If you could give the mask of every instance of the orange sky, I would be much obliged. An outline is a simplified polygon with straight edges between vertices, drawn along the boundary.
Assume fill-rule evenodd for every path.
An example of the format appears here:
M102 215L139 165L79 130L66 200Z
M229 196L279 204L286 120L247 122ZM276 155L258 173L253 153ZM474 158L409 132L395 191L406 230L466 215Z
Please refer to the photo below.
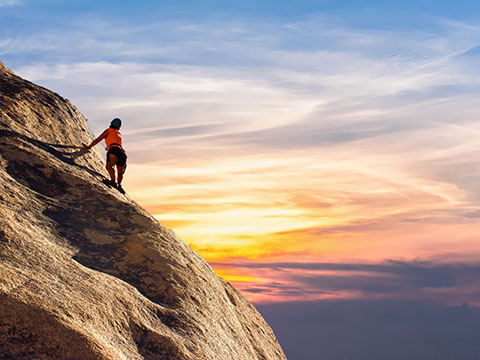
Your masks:
M214 266L218 274L245 291L261 284L277 283L286 288L292 284L275 271L229 265L238 261L263 262L293 261L298 262L350 262L377 263L390 259L474 260L479 254L477 242L480 232L477 219L469 215L479 210L469 198L469 192L452 182L435 175L433 164L436 158L444 159L446 153L450 156L456 152L468 156L477 149L471 130L463 128L438 128L436 134L442 145L421 144L422 132L410 134L406 147L413 141L419 142L415 148L402 148L392 135L323 147L280 151L243 151L234 146L229 153L210 153L202 142L193 142L197 154L206 151L205 158L190 157L167 146L163 149L170 160L153 164L131 164L125 182L131 196L153 214L161 223L170 228ZM358 292L338 291L325 294L313 291L310 295L284 295L273 292L268 294L244 292L255 302L308 298L312 299L361 296ZM448 152L445 148L445 140L455 132L464 142L451 144Z
M416 266L416 261L455 262L474 262L480 254L478 244L480 209L480 125L478 115L477 77L466 57L458 56L477 44L476 35L458 36L459 24L447 23L449 36L403 32L375 32L336 28L313 19L284 27L300 38L309 39L313 28L331 44L324 49L274 48L251 42L248 36L223 43L237 55L245 55L245 67L234 63L171 63L154 63L122 60L117 62L98 61L57 64L26 65L15 70L19 75L59 92L71 100L87 118L94 135L100 134L114 117L122 117L124 141L129 158L124 187L129 194L166 226L172 229L214 266L220 275L233 282L255 301L276 301L284 299L365 296L361 289L337 288L331 284L315 283L309 293L277 289L301 289L304 279L291 279L284 268L274 268L276 262L319 263L360 263L381 264L392 259L406 262L399 272L410 266L420 273L439 270L431 263ZM329 277L315 270L315 276L305 269L295 269L311 281ZM252 263L272 263L270 269L256 268ZM470 294L470 290L454 288L450 294ZM376 44L374 53L367 44ZM381 270L374 274L381 280ZM278 27L270 28L275 35ZM397 44L403 44L399 54Z

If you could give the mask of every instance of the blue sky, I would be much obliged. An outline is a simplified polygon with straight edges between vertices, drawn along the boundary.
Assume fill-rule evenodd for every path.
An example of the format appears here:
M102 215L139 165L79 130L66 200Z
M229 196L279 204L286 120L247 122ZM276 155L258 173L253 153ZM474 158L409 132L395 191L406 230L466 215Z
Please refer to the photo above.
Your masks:
M444 33L448 31L442 24L444 20L464 22L474 22L480 5L474 1L461 1L456 3L449 1L327 1L191 1L140 1L133 3L129 1L118 1L113 6L111 1L49 1L1 0L2 22L1 33L4 38L18 38L22 36L43 33L53 37L61 38L74 33L88 34L88 30L95 31L95 40L129 39L132 35L136 41L158 45L160 41L169 41L186 40L170 26L175 23L194 24L215 24L231 22L251 25L258 30L259 24L279 25L288 22L302 22L310 18L322 18L323 22L328 19L329 26L369 31L420 31L436 33ZM80 60L83 56L90 60L98 59L105 60L106 54L102 53L95 55L90 53L70 52L70 60ZM149 34L139 29L142 25L153 24L161 25L162 21L164 26L156 28L166 30L161 33ZM318 37L301 39L305 47L315 46L315 41ZM63 57L69 58L67 49L64 49ZM123 30L134 31L130 37ZM284 46L295 46L296 44L285 42ZM96 23L99 28L89 27ZM71 44L74 49L79 44Z
M360 350L359 357L385 356L388 346L375 353L375 339L383 332L395 334L406 326L388 315L379 320L362 346L355 341L365 321L365 313L374 315L378 306L385 313L407 308L408 318L430 307L432 316L409 322L409 326L427 332L440 323L443 331L433 332L428 344L409 345L415 358L478 356L479 349L471 339L475 330L465 333L465 353L453 330L465 319L446 316L466 302L473 308L480 305L478 282L480 190L480 125L478 115L480 88L480 2L476 1L137 1L82 1L0 0L0 60L21 76L66 96L89 120L89 126L96 135L103 130L111 118L121 116L130 163L125 186L132 196L215 265L243 276L229 279L254 301L262 303L261 308L278 333L290 359L317 359L316 354L333 341L302 343L306 333L318 333L326 339L337 336L351 344L342 357ZM327 333L330 322L345 321L342 317L310 323L332 307L357 319L353 330L340 326ZM288 330L289 313L296 317L297 340ZM304 311L296 311L299 297L308 302ZM430 347L435 341L444 345L439 351ZM323 354L334 359L333 347ZM404 346L413 339L405 337Z

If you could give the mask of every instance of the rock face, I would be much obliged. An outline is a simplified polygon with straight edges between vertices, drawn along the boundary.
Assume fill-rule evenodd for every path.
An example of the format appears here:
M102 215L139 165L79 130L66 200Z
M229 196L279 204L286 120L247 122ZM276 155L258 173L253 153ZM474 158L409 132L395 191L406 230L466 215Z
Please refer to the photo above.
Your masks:
M252 305L227 282L218 277L202 258L133 201L100 183L105 174L104 161L97 149L84 156L78 156L79 146L94 139L85 119L69 102L58 95L18 77L0 63L0 359L126 359L193 359L197 360L286 359L272 331Z

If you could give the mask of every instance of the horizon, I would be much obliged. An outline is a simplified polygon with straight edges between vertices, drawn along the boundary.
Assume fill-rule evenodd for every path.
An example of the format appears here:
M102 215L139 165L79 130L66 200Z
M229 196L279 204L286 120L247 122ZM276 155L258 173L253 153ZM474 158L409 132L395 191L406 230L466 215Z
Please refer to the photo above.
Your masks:
M18 75L61 94L72 102L87 119L95 137L116 117L123 119L122 135L129 158L123 186L129 195L163 224L174 231L263 312L291 359L313 359L320 345L325 346L323 357L334 357L333 341L303 341L306 330L332 337L321 330L320 312L334 310L351 314L357 334L336 327L337 336L359 336L363 312L375 315L375 307L413 314L431 309L433 318L418 318L404 327L431 330L444 354L451 356L480 358L480 347L474 345L476 328L463 315L470 310L474 319L480 318L480 263L479 259L480 179L478 101L480 90L480 2L388 1L254 1L114 2L108 1L0 0L0 60ZM371 332L378 338L384 329L393 331L393 316L383 315ZM413 343L411 357L424 358L446 356ZM359 358L381 356L353 342L341 357L357 349ZM296 333L287 332L286 310L299 312L295 322ZM441 342L452 338L460 323L467 329L462 340ZM431 319L439 319L446 333L435 332Z

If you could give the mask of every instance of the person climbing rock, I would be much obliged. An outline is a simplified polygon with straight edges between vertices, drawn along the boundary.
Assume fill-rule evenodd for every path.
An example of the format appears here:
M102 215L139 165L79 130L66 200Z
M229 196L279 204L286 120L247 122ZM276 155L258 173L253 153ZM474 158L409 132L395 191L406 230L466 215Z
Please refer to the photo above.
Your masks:
M106 167L111 179L110 180L106 179L103 182L107 185L117 189L124 195L126 193L121 185L126 168L126 164L127 156L125 151L122 146L122 136L119 130L122 124L121 120L118 118L114 118L111 122L109 127L89 145L83 145L86 152L103 140L105 140L107 146ZM114 167L116 165L117 175L114 168Z

